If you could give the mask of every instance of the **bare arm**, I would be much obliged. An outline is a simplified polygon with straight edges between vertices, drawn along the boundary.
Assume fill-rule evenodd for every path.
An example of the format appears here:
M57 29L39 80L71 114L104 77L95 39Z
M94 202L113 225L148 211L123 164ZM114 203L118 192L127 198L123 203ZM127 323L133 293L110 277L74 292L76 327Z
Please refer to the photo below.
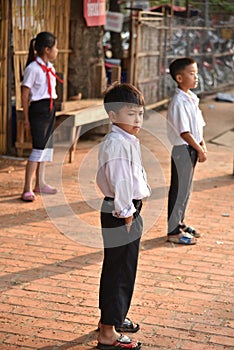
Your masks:
M127 227L127 231L130 232L131 224L132 226L133 214L132 216L125 218L125 224Z
M205 139L203 139L200 144L203 149L204 152L207 153L207 149L206 144L204 140Z
M28 113L29 109L29 101L30 89L28 87L24 86L23 85L21 92L22 104L24 116L25 122L25 128L28 128L29 126L29 117Z
M198 155L198 161L201 162L205 162L207 158L207 152L204 140L199 144L190 132L185 132L181 134L181 136L183 139L185 141L192 147L197 151Z

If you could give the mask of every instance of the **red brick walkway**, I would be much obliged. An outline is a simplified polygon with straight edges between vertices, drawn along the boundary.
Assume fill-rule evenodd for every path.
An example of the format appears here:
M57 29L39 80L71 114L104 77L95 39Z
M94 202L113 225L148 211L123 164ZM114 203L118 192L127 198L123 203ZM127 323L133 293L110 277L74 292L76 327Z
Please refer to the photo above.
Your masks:
M0 160L0 190L0 276L1 297L0 302L0 350L28 349L61 350L69 349L76 350L92 349L96 344L96 328L99 317L98 304L99 277L102 259L102 249L97 245L92 248L92 232L84 231L88 224L99 227L99 215L97 209L99 201L95 186L95 146L98 141L80 141L74 164L64 164L62 171L63 186L68 206L79 217L80 227L64 214L59 195L51 197L51 206L56 208L53 224L39 195L35 203L23 203L19 199L24 177L25 161ZM166 242L166 210L170 160L165 137L165 127L162 116L151 112L140 137L143 145L145 164L153 191L152 197L144 206L143 215L147 229L142 241L136 287L129 316L141 325L141 331L133 337L143 342L143 349L217 350L234 349L234 259L233 255L234 239L233 151L230 147L223 146L213 143L208 143L209 157L208 162L197 166L192 197L187 215L187 222L195 226L203 234L196 246L179 246ZM223 132L231 129L230 124L233 119L233 105L215 103L208 101L203 106L206 113L208 141ZM83 238L88 245L78 243L61 233L54 223L65 215L65 226L74 230L73 235L79 243ZM83 232L82 221L86 225ZM94 206L88 203L93 200ZM76 229L80 235L76 236Z

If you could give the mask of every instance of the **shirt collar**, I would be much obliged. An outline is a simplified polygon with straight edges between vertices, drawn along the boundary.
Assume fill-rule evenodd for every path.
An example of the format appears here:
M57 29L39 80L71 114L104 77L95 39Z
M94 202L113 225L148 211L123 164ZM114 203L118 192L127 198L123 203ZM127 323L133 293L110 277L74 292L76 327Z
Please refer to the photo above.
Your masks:
M175 91L176 93L181 95L181 97L185 100L190 100L190 98L188 94L187 94L182 90L177 87ZM193 93L190 89L189 91L190 95L195 102L198 103L199 101L199 99L195 93Z
M45 63L41 58L42 57L36 56L36 61L41 64L44 65L46 65L48 68L52 67L53 65L49 60L47 64L47 66Z
M139 140L134 136L136 135L132 135L127 132L116 125L112 125L111 131L114 132L118 133L119 134L124 137L124 138L129 140L133 142L135 142Z

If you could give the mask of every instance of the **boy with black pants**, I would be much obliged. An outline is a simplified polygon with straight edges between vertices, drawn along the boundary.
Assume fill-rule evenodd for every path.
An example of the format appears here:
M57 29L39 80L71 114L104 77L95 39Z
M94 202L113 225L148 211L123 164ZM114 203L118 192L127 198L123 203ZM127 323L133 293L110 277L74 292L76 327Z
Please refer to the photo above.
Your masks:
M191 58L185 57L174 60L169 67L172 78L176 81L178 86L172 99L169 105L167 117L168 123L168 137L172 145L171 168L171 180L168 201L168 241L180 244L196 244L197 238L201 236L194 228L185 224L184 219L187 206L191 190L194 171L197 160L200 162L205 162L207 158L207 151L203 135L203 128L205 124L199 105L199 98L190 90L196 87L198 83L198 70L196 62Z
M114 83L106 92L104 98L104 106L113 125L110 133L106 135L100 147L99 156L99 166L97 176L97 183L105 197L101 209L101 222L104 247L104 258L100 283L99 302L99 307L101 311L101 318L99 324L98 349L128 349L137 350L141 348L141 343L133 341L128 337L119 334L118 330L122 329L131 301L134 288L138 259L140 239L142 234L143 224L140 214L142 203L142 199L150 195L150 191L141 159L140 143L136 137L142 125L144 108L144 99L140 91L130 84ZM137 331L140 327L131 323L131 331Z

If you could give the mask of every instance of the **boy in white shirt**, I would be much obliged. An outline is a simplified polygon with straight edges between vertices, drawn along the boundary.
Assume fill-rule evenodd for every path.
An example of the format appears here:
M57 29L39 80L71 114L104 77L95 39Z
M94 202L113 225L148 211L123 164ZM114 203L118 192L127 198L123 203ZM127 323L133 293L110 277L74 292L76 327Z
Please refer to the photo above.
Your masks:
M201 235L192 227L186 225L184 221L185 213L190 194L196 161L205 162L207 158L207 151L203 135L203 128L205 124L199 105L199 99L190 89L196 88L198 81L198 69L197 64L192 58L186 57L174 60L169 67L172 78L176 81L178 86L172 99L169 105L167 117L168 123L168 137L172 145L171 170L171 180L168 199L168 241L180 244L196 244L197 238Z
M139 141L136 137L142 126L144 109L144 98L140 91L130 84L122 84L115 82L106 92L104 98L104 106L113 125L110 133L106 135L100 147L99 156L99 166L97 176L97 183L105 197L101 209L101 222L104 247L104 258L100 283L99 302L99 307L101 311L101 318L99 324L98 349L127 349L138 350L142 345L126 336L119 335L129 309L133 292L136 274L140 241L142 233L143 224L140 212L142 205L142 199L149 196L150 192L142 162ZM138 330L140 325L131 324L130 331L134 332Z

